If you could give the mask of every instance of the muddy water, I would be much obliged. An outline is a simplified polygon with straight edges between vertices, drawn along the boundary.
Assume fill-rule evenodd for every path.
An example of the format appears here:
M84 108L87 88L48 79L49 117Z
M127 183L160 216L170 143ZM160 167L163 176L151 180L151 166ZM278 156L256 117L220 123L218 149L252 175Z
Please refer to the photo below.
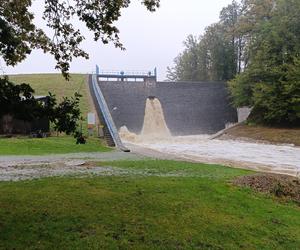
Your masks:
M165 153L186 159L202 162L232 163L236 166L240 166L252 169L286 174L296 176L300 176L300 147L295 147L292 145L278 145L266 144L233 140L211 140L209 135L180 136L172 137L165 122L163 111L158 99L147 100L145 113L144 126L140 135L135 134L130 132L126 127L122 127L120 131L120 135L123 141L144 148L155 150L161 153Z
M155 138L170 138L171 134L166 124L162 107L160 101L156 98L151 98L153 99L148 98L146 102L144 121L142 130L141 135L142 137Z
M168 127L166 123L163 111L160 101L156 98L148 98L146 101L144 121L142 130L140 135L138 135L129 131L126 126L121 127L119 133L121 137L124 141L138 142L149 141L165 140L169 141L172 137Z

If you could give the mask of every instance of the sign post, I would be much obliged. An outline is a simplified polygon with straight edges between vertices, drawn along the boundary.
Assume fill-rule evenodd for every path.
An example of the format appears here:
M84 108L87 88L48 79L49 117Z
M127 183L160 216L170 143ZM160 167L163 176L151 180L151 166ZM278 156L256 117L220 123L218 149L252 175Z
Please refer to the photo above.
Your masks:
M88 113L87 117L88 125L88 132L89 136L92 136L94 131L94 128L96 124L96 118L95 113L91 113L93 112L89 113Z

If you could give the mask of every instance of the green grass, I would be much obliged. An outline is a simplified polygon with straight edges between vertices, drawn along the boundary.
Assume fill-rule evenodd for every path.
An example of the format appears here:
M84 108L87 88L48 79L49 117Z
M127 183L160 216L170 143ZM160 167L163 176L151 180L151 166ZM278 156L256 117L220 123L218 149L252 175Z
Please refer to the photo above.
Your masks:
M111 149L106 147L99 139L95 138L87 138L87 144L81 145L76 145L76 141L73 137L65 136L60 136L58 137L53 137L37 139L23 138L0 138L0 155L36 155L59 154L69 153L86 152L101 152L110 151Z
M233 186L230 181L233 177L253 173L249 171L227 168L221 166L164 161L150 161L100 163L100 165L108 165L148 172L165 173L190 174L190 177L162 177L135 175L124 177L113 176L82 178L52 178L20 182L0 182L0 249L7 249L300 249L300 209L294 204L281 203L271 197Z

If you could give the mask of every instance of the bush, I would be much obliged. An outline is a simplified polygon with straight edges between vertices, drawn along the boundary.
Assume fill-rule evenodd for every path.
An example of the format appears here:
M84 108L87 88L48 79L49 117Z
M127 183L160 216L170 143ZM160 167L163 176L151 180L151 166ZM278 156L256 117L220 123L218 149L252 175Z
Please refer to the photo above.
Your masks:
M73 134L76 132L81 113L79 105L81 95L76 92L72 98L64 97L62 102L58 104L55 95L49 93L46 105L33 97L34 90L29 85L24 83L17 85L9 81L7 76L3 78L0 78L0 118L6 115L25 121L30 121L34 119L38 119L46 116L54 125L55 131L66 133L68 135ZM80 141L83 142L82 138Z
M81 95L80 94L76 92L73 97L70 98L64 97L62 102L60 103L51 110L50 111L51 115L50 116L50 120L54 123L54 127L55 131L61 132L65 132L68 135L75 133L76 129L77 129L78 125L77 123L80 118L81 110L80 112L79 104Z

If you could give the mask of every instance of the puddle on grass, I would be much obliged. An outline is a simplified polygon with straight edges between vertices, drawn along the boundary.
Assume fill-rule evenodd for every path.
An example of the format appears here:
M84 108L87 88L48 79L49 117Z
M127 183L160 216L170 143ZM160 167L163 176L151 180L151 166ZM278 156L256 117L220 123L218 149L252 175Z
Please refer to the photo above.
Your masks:
M121 168L109 166L67 166L63 164L50 164L46 165L31 165L13 166L5 168L0 168L0 181L17 181L37 179L41 178L50 177L60 177L66 176L77 177L100 176L133 176L148 177L152 176L157 177L197 177L194 174L180 170L176 171L166 172L162 173L153 169L141 169L143 170L129 169Z

